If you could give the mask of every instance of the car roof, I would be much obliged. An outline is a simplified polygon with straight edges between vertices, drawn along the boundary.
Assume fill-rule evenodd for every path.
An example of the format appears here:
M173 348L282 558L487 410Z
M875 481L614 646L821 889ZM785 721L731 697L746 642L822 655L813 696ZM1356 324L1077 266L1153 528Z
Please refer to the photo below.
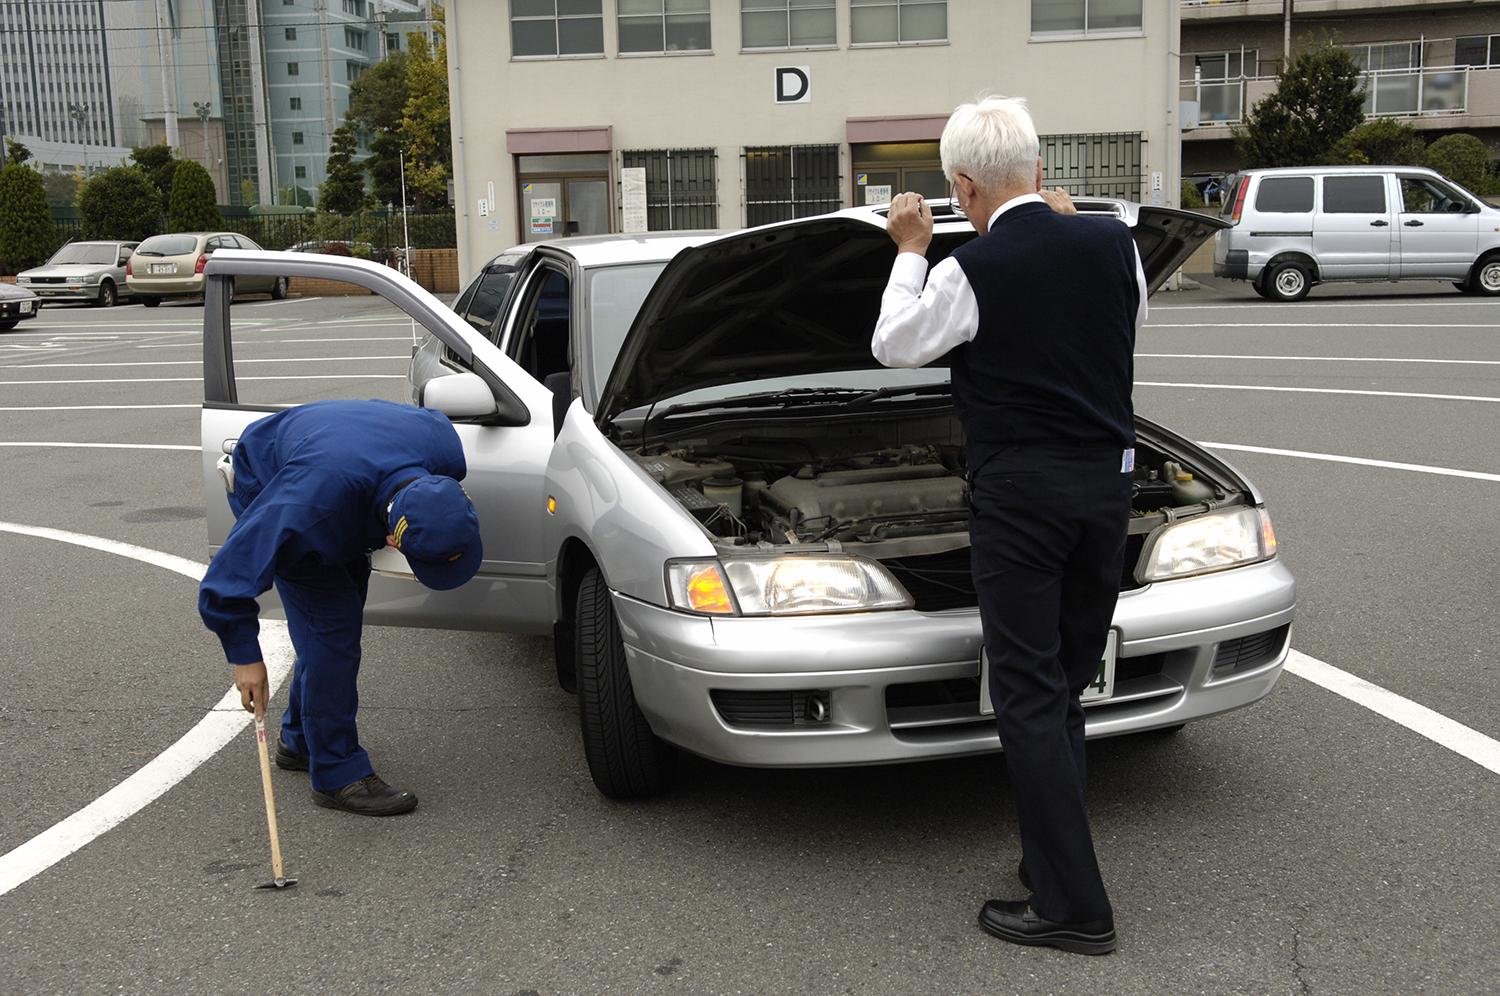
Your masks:
M1312 166L1264 168L1247 169L1239 171L1240 175L1271 175L1284 176L1318 175L1330 173L1347 174L1400 172L1419 172L1436 176L1440 175L1430 168L1418 166L1390 165L1363 165L1333 166Z
M512 246L488 260L485 269L505 256L544 247L570 255L584 268L629 263L666 261L684 249L726 234L725 230L684 230L677 231L576 236L542 242Z

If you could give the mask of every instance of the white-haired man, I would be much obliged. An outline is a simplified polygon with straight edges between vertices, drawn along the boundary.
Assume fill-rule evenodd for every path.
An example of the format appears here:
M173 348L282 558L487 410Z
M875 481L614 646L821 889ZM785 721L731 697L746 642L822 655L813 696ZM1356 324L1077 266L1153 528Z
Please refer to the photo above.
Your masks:
M1023 100L992 97L956 109L941 135L942 164L958 205L979 235L928 271L925 254L932 237L931 211L917 194L903 193L892 200L887 229L899 248L872 341L873 355L887 366L918 367L946 356L965 437L973 569L990 677L991 698L1015 796L1023 853L1018 875L1031 895L1026 901L989 901L979 913L980 926L1007 941L1103 955L1117 945L1112 910L1097 864L1086 810L1084 717L1078 696L1096 675L1118 593L1133 470L1132 358L1136 331L1145 317L1147 288L1130 229L1111 219L1079 217L1065 194L1043 192L1038 137Z

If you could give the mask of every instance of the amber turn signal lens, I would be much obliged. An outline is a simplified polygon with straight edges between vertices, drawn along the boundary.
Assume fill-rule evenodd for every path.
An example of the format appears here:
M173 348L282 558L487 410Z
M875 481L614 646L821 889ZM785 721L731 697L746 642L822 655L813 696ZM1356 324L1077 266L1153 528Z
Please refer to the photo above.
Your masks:
M694 611L713 614L732 614L733 605L723 578L717 565L707 565L691 574L686 587L689 606Z
M1261 512L1262 532L1262 542L1264 555L1268 557L1275 555L1278 547L1277 537L1269 515L1262 508Z

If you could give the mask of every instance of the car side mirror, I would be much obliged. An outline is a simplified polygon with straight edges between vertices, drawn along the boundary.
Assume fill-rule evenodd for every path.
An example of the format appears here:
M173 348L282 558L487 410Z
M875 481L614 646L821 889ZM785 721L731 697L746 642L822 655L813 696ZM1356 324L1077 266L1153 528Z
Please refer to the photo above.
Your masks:
M499 406L490 388L477 373L464 372L434 378L423 384L419 401L420 406L435 409L455 420L482 420L499 414Z

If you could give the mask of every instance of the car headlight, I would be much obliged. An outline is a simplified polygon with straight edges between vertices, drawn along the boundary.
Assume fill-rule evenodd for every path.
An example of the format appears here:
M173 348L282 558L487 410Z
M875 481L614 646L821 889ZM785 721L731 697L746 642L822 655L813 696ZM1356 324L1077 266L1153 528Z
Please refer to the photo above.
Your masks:
M99 273L92 273L83 278L83 282L87 284L97 284L103 279L103 274Z
M722 561L673 561L667 565L668 594L673 607L700 614L760 616L851 612L909 608L913 601L886 568L876 562L848 556L796 555L772 558L760 557L733 558Z
M1276 553L1277 543L1269 515L1263 509L1253 507L1203 514L1161 529L1152 546L1140 580L1147 582L1210 572L1267 559Z
M31 280L30 276L20 275L17 278L17 283L22 285L29 284Z

